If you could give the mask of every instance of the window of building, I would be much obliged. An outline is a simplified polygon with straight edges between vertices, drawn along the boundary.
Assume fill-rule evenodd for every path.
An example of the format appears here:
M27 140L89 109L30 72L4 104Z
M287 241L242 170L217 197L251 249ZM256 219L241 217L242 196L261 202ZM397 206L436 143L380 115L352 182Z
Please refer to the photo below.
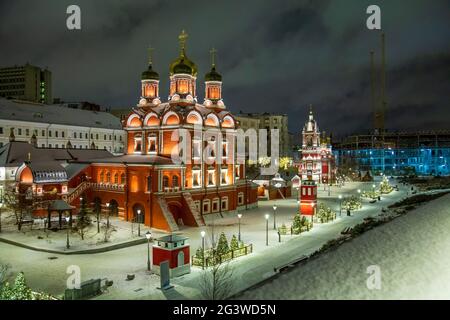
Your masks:
M25 130L26 136L29 136L30 132L28 128Z
M52 144L49 144L48 147L51 148L52 148Z
M221 210L224 211L228 211L228 197L223 197L221 201Z
M114 184L118 184L119 180L119 176L118 173L115 173L114 176Z
M222 185L226 185L228 183L227 179L228 181L228 169L224 168L222 169L221 170L221 183Z
M62 138L65 138L65 133L63 130L61 133Z
M165 175L163 178L163 188L168 188L169 186L169 177Z
M102 184L104 181L104 175L103 171L100 171L99 178L99 180Z
M99 134L96 134L96 140L99 140Z
M210 200L208 199L204 200L203 201L203 213L206 214L210 213Z
M156 136L152 136L148 137L148 152L152 154L156 154L157 152L157 143Z
M239 179L240 175L240 165L236 165L235 168L235 178L238 179Z
M45 137L45 130L42 130L41 133L42 136Z
M76 138L77 136L75 131L73 134L73 138Z
M142 137L141 135L137 135L136 137L135 135L134 141L135 139L134 152L137 153L141 153L142 149Z
M179 177L176 175L175 174L172 178L172 187L179 187Z
M52 137L52 131L48 131L48 136L51 137Z
M222 155L224 158L227 157L227 142L223 142L222 145Z
M199 187L201 186L200 179L200 170L193 170L192 172L192 176L193 182L192 184L195 189L195 187Z
M193 159L200 159L201 153L201 141L199 140L194 140L193 143Z
M58 133L59 135L58 131L55 131L55 137L58 137Z
M59 145L57 144L56 143L55 148L59 148Z
M106 135L105 133L104 138L104 140L107 140Z
M244 194L245 193L241 192L239 193L238 194L238 205L243 205L244 203Z
M22 135L22 130L20 127L18 130L18 135Z
M0 127L0 134L3 134L4 133L3 128L4 127Z
M213 186L215 185L214 178L214 170L208 170L208 186Z
M200 209L202 208L200 206L201 202L199 200L195 200L197 201L194 201L194 204L198 212L202 211Z
M213 198L212 205L212 212L218 212L219 210L219 198L215 198L214 200Z

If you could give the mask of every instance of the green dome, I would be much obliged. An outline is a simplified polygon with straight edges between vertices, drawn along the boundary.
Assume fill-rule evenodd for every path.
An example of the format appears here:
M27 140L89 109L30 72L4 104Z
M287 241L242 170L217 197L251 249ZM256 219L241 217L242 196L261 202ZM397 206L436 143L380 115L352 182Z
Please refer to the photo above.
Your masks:
M142 80L159 80L159 74L155 71L152 69L152 65L150 64L147 70L142 73Z
M208 72L205 76L205 81L222 81L222 77L216 70L215 66L213 66L210 72Z
M189 74L193 76L197 76L197 66L190 60L185 56L184 52L183 52L180 57L177 58L170 66L170 75L179 74Z

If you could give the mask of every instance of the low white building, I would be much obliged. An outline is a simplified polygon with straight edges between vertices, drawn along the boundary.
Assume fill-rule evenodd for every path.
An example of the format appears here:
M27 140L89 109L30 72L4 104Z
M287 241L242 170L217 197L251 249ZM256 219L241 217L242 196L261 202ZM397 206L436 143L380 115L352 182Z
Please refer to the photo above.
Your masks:
M0 147L8 143L12 135L16 141L25 141L30 142L34 134L36 140L34 144L38 147L59 149L63 148L84 149L103 149L115 154L122 154L126 144L126 134L122 127L120 119L107 112L103 112L68 108L57 105L47 105L25 101L0 98Z

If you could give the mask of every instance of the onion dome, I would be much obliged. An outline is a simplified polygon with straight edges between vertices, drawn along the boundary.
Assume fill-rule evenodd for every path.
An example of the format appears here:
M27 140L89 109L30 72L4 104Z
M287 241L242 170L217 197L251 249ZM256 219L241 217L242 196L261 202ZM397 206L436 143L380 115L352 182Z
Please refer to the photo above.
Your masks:
M152 68L152 64L149 64L148 69L142 73L142 80L159 80L159 74L155 71Z
M215 66L216 65L213 65L210 72L208 72L205 76L205 81L222 81L222 75L217 72Z
M170 75L179 74L188 74L193 76L197 76L197 67L194 62L193 62L187 57L185 52L186 40L188 36L186 32L183 30L179 37L180 45L181 49L179 57L170 64Z

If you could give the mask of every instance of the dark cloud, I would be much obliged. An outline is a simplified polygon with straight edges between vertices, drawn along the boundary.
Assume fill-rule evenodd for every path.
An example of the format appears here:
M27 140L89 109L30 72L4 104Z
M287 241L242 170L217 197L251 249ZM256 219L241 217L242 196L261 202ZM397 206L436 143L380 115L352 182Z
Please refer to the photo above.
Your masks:
M140 73L146 68L148 44L156 48L154 56L155 68L161 75L161 95L164 100L168 93L168 65L178 54L177 34L185 28L190 35L188 42L188 56L198 64L200 72L198 82L201 92L203 76L209 69L209 49L213 46L219 49L218 68L224 78L224 98L227 105L233 112L243 111L252 112L269 111L289 114L290 131L298 132L305 121L308 105L313 104L321 128L336 135L368 130L372 124L370 98L369 51L374 50L378 63L380 58L380 45L379 32L366 30L365 25L367 6L374 3L381 5L383 28L387 35L388 127L399 129L448 128L450 92L449 70L450 35L449 2L445 0L427 1L402 1L336 0L310 1L306 0L286 1L163 1L153 0L53 1L49 0L35 1L0 1L0 65L31 63L53 70L54 96L67 100L87 100L111 107L130 107L138 102ZM82 10L82 31L68 31L65 26L66 9L69 4L78 4Z

